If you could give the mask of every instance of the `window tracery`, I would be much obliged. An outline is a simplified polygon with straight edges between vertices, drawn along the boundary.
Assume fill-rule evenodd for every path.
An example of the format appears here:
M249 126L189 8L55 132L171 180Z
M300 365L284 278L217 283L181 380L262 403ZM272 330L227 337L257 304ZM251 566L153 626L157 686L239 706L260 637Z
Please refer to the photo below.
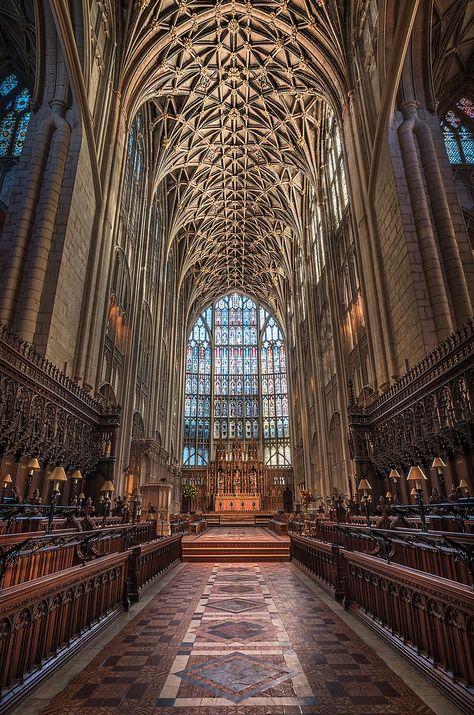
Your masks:
M461 97L456 103L445 115L441 123L444 141L448 157L451 164L474 164L474 104L472 100L467 97Z
M139 360L137 373L136 390L136 401L137 409L142 415L146 415L146 409L148 405L149 395L149 390L151 383L151 376L152 354L153 339L152 320L148 306L144 304L142 310L142 316L141 331L139 345Z
M22 151L29 122L31 117L30 104L30 91L23 86L15 74L10 74L0 82L0 157L11 158L18 158Z
M337 227L341 222L344 210L348 203L348 196L344 165L344 160L340 130L337 123L335 116L328 107L327 118L328 126L325 150L327 157L327 171L326 175L327 185L327 192L329 199L330 208L334 226Z
M129 331L128 327L130 300L130 274L125 255L121 249L117 249L116 254L109 300L105 340L103 372L102 379L111 385L115 394L119 394L119 390L128 340Z
M125 250L133 247L136 241L140 222L140 203L144 194L144 171L143 128L143 119L141 113L138 113L129 132L128 138L121 203L120 213L125 235Z
M183 466L200 466L208 463L212 440L222 442L261 440L265 462L272 466L289 466L291 462L290 451L286 350L283 336L275 319L264 308L237 292L219 299L201 315L193 327L187 346L185 388Z

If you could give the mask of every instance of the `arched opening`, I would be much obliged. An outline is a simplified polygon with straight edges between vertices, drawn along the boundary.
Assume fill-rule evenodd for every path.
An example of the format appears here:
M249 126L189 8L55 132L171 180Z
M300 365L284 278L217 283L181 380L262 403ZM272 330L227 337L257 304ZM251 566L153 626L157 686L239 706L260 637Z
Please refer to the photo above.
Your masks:
M219 298L200 315L191 330L186 352L186 370L185 381L183 467L196 467L208 464L214 447L229 448L236 442L246 445L257 444L265 464L271 467L290 467L291 461L286 348L283 333L275 318L263 307L250 298L235 292Z

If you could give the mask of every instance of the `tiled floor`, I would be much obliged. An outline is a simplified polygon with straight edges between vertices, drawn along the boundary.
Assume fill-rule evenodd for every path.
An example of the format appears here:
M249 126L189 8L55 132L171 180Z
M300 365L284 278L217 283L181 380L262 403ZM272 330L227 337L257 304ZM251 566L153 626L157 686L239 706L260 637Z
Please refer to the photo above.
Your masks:
M292 564L187 564L179 569L157 596L131 620L42 712L46 715L108 715L123 713L134 715L275 715L309 713L316 715L431 715L432 711L347 624L308 581ZM437 708L438 713L456 712Z

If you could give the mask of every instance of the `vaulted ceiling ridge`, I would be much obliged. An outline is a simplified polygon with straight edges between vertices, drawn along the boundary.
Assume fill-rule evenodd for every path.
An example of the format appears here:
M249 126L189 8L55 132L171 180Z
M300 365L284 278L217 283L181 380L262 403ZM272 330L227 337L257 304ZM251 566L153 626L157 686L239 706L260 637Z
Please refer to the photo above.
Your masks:
M286 244L301 237L305 186L317 176L317 153L320 106L327 98L334 104L347 96L339 3L332 0L321 2L270 0L266 2L211 2L207 0L144 1L132 24L122 72L124 105L131 117L140 104L149 100L154 104L153 141L155 160L153 168L153 192L164 182L168 203L167 251L176 244L181 285L191 276L194 290L202 291L203 301L228 289L252 290L260 300L281 299L291 281L291 253Z

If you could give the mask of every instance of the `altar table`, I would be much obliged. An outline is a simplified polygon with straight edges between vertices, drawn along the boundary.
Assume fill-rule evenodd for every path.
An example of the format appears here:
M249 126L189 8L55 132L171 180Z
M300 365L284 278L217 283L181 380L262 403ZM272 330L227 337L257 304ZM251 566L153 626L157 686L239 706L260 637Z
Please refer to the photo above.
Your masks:
M226 494L228 495L216 495L214 502L216 512L221 511L260 511L260 496L257 494L238 494L232 495Z

